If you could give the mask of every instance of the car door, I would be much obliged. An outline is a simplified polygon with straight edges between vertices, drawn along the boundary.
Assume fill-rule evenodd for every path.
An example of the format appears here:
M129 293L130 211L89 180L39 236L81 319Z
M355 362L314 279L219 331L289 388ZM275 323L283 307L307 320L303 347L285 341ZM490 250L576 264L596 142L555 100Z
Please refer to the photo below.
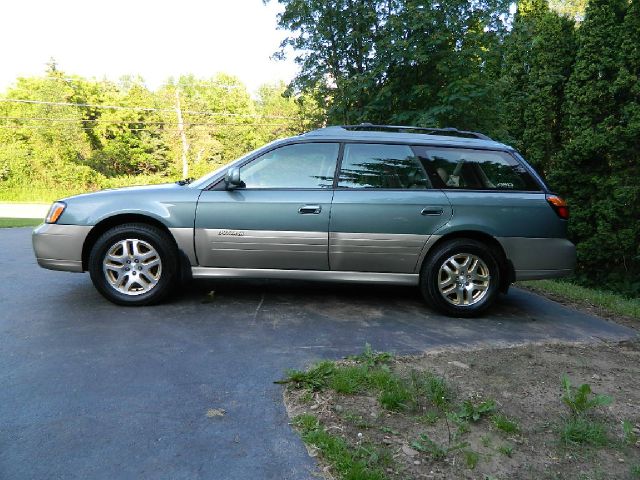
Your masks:
M233 190L225 190L223 183L213 189L203 191L198 202L195 221L195 244L199 265L207 267L266 269L295 269L328 270L328 231L334 176L340 144L318 142L293 144L277 147L250 160L240 167L241 187Z
M452 217L452 209L447 198L441 190L432 189L429 177L410 146L404 145L365 143L345 144L337 186L333 199L330 226L329 249L330 266L332 270L404 273L413 273L416 269L421 253L432 233L447 222Z

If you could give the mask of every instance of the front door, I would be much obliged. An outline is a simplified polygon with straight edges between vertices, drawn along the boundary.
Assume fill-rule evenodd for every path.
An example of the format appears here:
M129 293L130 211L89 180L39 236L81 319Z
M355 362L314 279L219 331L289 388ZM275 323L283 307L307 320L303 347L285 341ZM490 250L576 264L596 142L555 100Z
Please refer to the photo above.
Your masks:
M195 224L195 244L199 265L207 267L268 269L295 269L328 270L328 231L333 189L333 181L339 149L338 143L302 143L278 147L251 160L240 168L241 187L234 190L216 189L203 191L197 205Z
M397 145L354 143L345 145L337 189L334 195L330 225L330 266L332 270L401 273L415 273L422 250L431 234L446 223L452 216L452 208L445 194L440 190L433 189L426 171L409 145Z

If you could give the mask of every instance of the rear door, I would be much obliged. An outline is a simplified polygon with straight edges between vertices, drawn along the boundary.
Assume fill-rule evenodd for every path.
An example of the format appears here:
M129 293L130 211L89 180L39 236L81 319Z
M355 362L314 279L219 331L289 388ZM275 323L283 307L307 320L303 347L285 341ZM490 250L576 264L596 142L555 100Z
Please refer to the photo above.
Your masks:
M221 184L217 189L203 191L198 202L195 223L195 242L199 265L209 267L271 269L301 269L328 270L328 230L335 170L339 149L339 143L319 143L294 144L278 147L253 159L239 169L243 187L227 192Z
M452 209L447 198L441 190L433 189L430 178L411 148L406 145L363 143L349 143L345 146L331 212L329 244L329 261L332 270L407 273L413 273L416 269L421 252L432 233L447 222L452 217Z

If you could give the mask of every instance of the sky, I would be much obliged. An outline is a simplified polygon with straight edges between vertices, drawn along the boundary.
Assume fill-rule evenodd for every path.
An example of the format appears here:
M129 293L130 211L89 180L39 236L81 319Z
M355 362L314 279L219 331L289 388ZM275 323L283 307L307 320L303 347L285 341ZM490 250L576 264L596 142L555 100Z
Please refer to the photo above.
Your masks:
M4 91L20 76L42 75L50 58L54 58L60 69L70 74L114 80L125 74L141 75L149 87L155 89L169 77L190 73L200 77L210 77L219 71L239 76L252 93L262 83L291 80L298 70L292 60L278 61L269 59L287 33L276 29L276 14L282 10L275 0L266 5L260 0L4 0L0 4L0 16L3 20L0 34L0 91Z

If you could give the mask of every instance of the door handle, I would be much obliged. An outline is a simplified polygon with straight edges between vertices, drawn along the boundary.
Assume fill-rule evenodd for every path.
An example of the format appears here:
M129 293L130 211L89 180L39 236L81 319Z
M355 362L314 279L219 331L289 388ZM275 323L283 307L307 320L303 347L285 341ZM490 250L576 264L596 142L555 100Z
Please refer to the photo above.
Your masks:
M320 214L321 212L321 206L319 205L305 205L301 207L300 207L298 211L301 214Z
M421 215L426 216L439 216L443 214L443 209L439 207L426 207L422 209L421 214Z

